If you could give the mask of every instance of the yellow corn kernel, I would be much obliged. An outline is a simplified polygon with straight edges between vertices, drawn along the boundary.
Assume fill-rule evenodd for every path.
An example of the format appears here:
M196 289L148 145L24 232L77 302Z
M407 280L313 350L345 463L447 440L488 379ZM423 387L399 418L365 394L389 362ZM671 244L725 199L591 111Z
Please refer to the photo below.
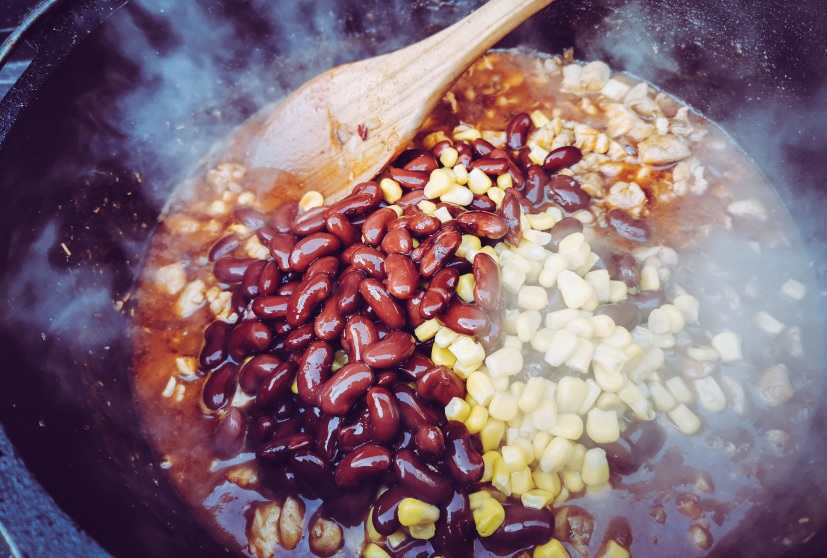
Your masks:
M436 366L442 365L451 368L455 365L457 358L447 349L445 349L435 344L432 347L432 352L431 359Z
M486 490L480 490L480 491L473 493L469 495L469 504L471 509L474 510L479 508L483 505L485 501L492 498L491 494Z
M563 469L560 473L560 476L564 485L570 492L577 493L585 489L585 484L580 473L576 471L572 471Z
M387 206L388 208L393 210L397 215L397 216L401 216L403 212L403 208L400 206L391 204Z
M610 475L609 466L605 450L601 448L592 448L584 453L584 457L581 474L583 482L590 486L599 486L609 481Z
M369 512L369 513L365 522L366 536L367 540L374 542L379 541L383 539L382 535L376 531L372 520L372 516L374 509L372 505Z
M511 473L511 489L513 495L520 495L524 494L535 487L532 479L531 470L527 467L526 467L519 471Z
M384 195L385 203L392 204L399 200L402 197L403 193L402 189L398 182L390 178L383 178L380 183L380 188Z
M550 123L551 121L543 112L539 110L534 110L530 115L531 120L536 128L540 128Z
M498 187L492 187L485 193L495 204L499 208L504 200L505 192L504 190Z
M551 504L554 498L555 494L549 491L537 488L532 488L521 495L521 502L524 507L535 509L541 509Z
M474 301L474 294L475 282L473 274L469 273L460 276L457 284L456 291L461 299L469 303Z
M452 189L455 184L453 174L450 170L440 168L432 171L428 182L423 191L426 198L431 199L438 198Z
M630 554L628 550L620 545L615 540L609 540L609 541L601 552L598 553L597 558L629 558Z
M455 182L460 185L466 185L468 180L469 174L466 168L462 165L454 165L452 169L454 173Z
M439 508L415 498L405 498L399 504L397 511L397 516L400 522L403 526L410 527L416 525L424 525L438 521L440 513Z
M562 490L562 482L558 473L554 472L545 472L538 468L533 471L532 477L536 487L549 492L556 496Z
M469 415L464 423L469 433L474 434L481 432L488 422L489 416L487 408L481 405L471 405L471 409Z
M405 542L407 537L404 531L400 529L387 537L386 542L390 548L395 549Z
M372 543L365 548L364 553L364 558L391 558L389 554L383 549L377 545Z
M297 377L295 377L291 385L291 392L297 395L298 394Z
M550 152L538 146L535 146L528 154L529 159L534 163L538 165L543 165L544 162L549 153Z
M503 421L489 418L480 432L480 438L483 448L483 452L494 450L498 448L505 433L505 424Z
M461 243L456 252L456 255L460 257L466 257L470 251L479 251L481 248L481 242L479 237L472 235L462 235L461 239Z
M538 459L540 458L548 445L552 441L552 436L545 432L537 432L533 437L531 441L532 445L533 455Z
M515 419L518 415L517 399L513 394L508 393L496 392L489 405L489 413L493 418L507 422Z
M458 359L453 367L453 371L465 381L470 375L478 370L482 365L482 361L478 362L464 363Z
M516 472L522 470L528 465L525 452L522 448L516 445L506 445L501 448L501 453L506 465L510 472Z
M562 470L574 454L575 449L575 444L570 440L561 437L557 437L552 440L544 451L540 459L540 467L543 471L551 473Z
M453 131L452 135L454 140L459 141L465 141L472 142L481 137L481 133L477 128L464 124L459 124Z
M481 169L475 168L469 172L468 179L468 188L475 194L481 195L486 193L492 186L492 181Z
M503 459L500 453L496 451L490 451L485 453L484 453L482 457L484 465L484 470L481 482L490 482L493 476L494 466L497 461Z
M565 466L567 470L580 472L582 471L584 459L587 449L584 445L577 443L574 448L574 452L572 456L568 462Z
M481 404L487 406L490 402L496 392L488 375L481 372L475 372L470 375L467 380L466 385L467 392Z
M507 496L510 496L512 492L511 483L511 475L503 459L495 460L491 482L493 486L502 492Z
M456 165L458 158L458 152L455 148L451 147L446 147L442 152L439 159L441 164L446 167L453 167Z
M304 212L306 212L312 209L320 207L324 204L324 198L321 193L313 190L310 190L303 195L299 202L299 205Z
M443 223L453 220L453 216L450 213L447 208L443 206L436 209L433 216L439 219Z
M332 364L332 371L334 372L338 370L348 363L349 359L347 353L342 350L338 350L334 355L334 360Z
M441 324L435 319L431 319L424 322L415 328L414 332L418 340L422 342L432 339L440 328Z
M560 541L553 538L544 544L536 546L533 552L533 558L570 558L570 555Z
M510 173L506 173L499 175L496 180L497 186L503 190L513 187L513 179Z
M437 209L436 205L432 202L428 200L421 200L416 206L424 213L428 215L432 215Z
M477 508L472 511L476 529L480 536L487 537L491 535L498 529L505 519L505 514L503 506L498 501L493 498L489 497Z
M471 411L471 407L467 402L460 398L454 396L445 407L445 412L447 420L453 420L463 422L467 419Z
M429 524L412 526L409 528L409 532L412 538L416 539L427 540L433 538L435 535L435 526L434 522Z

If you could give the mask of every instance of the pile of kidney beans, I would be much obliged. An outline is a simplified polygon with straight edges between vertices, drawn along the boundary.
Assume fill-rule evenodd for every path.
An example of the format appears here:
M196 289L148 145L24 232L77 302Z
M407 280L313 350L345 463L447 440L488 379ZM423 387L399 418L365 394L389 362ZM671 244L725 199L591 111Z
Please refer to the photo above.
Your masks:
M237 324L213 321L205 331L199 369L207 376L203 389L203 405L211 412L223 410L214 438L215 450L226 458L248 446L262 464L262 481L274 492L323 499L321 513L349 527L363 521L380 485L391 487L374 503L373 526L385 536L401 528L395 510L402 498L415 497L441 508L435 537L429 541L411 539L391 553L402 556L434 551L444 556L470 556L476 536L468 496L483 475L481 448L462 423L446 420L443 407L454 397L465 397L464 381L452 371L429 360L432 341L421 343L412 335L414 328L432 317L456 332L476 337L488 351L498 345L503 304L497 263L485 253L477 254L473 264L455 255L464 233L478 236L485 245L504 239L518 245L520 238L520 206L533 213L555 203L568 213L587 207L590 199L573 178L553 173L581 159L580 150L569 146L552 152L543 166L530 164L525 145L531 122L526 114L515 116L507 128L507 149L497 149L481 138L471 143L442 141L429 151L409 149L393 164L389 175L408 191L395 203L404 209L401 216L387 206L376 182L360 183L346 199L299 214L299 204L287 201L268 216L249 208L236 209L234 219L252 229L271 254L265 261L234 257L244 239L232 233L218 241L209 253L217 280L230 287ZM442 203L455 219L446 223L417 209L425 187L443 149L451 145L459 152L459 162L469 170L478 168L493 177L509 171L513 181L499 209L486 195L476 195L468 208ZM497 532L482 542L492 551L511 552L547 542L553 532L554 520L551 511L527 509L517 502L505 504L506 520ZM460 275L471 272L475 277L474 303L465 303L454 293ZM228 406L237 388L256 399L244 410ZM338 350L347 354L347 363L335 372L331 371ZM568 235L574 220L568 218L560 230Z

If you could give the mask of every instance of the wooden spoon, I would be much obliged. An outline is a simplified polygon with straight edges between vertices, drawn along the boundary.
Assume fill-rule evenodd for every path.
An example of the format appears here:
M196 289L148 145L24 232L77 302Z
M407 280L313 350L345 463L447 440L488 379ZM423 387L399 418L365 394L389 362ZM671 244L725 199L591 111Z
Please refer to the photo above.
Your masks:
M388 54L337 67L314 78L282 101L251 142L246 161L248 168L268 169L289 175L306 189L314 189L328 197L372 178L408 145L438 102L468 67L509 32L554 0L491 0L461 21L422 41Z

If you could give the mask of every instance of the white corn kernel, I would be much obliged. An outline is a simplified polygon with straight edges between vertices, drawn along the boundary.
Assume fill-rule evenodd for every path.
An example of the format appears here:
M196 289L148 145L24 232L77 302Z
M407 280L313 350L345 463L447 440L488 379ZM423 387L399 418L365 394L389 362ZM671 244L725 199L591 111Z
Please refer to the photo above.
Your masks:
M593 408L602 392L602 391L598 384L591 378L587 378L585 382L587 387L587 395L577 412L577 414L582 416L585 415Z
M402 197L403 193L402 189L398 182L389 178L383 178L380 183L380 189L382 190L386 203L392 204L399 200Z
M660 308L656 308L649 314L647 326L649 330L656 334L664 334L670 332L671 326L668 313Z
M458 363L464 366L482 362L485 357L485 353L484 349L480 343L475 342L473 338L463 335L459 335L447 349L456 357Z
M541 328L531 337L530 343L533 349L541 353L545 353L549 347L553 336L555 332L546 328Z
M649 389L655 409L662 412L669 412L677 403L674 397L667 388L658 382L649 383Z
M523 367L523 357L519 350L509 347L504 347L485 357L485 363L488 369L489 374L493 377L499 377L515 375L521 371Z
M503 392L507 391L509 384L510 380L508 376L501 376L503 377L491 378L492 385L497 392Z
M513 267L504 267L502 270L502 274L501 278L503 287L512 294L517 294L523 286L526 280L526 273Z
M597 338L606 338L613 334L616 326L612 318L607 315L596 315L591 318L594 334Z
M772 335L776 335L784 329L785 325L781 322L765 311L761 311L756 314L755 321L759 328Z
M578 339L576 350L565 362L566 366L582 375L587 373L594 354L595 346L592 342L586 339Z
M518 406L523 412L528 413L534 410L538 405L543 394L543 379L539 377L530 377L527 382L518 400Z
M557 276L557 284L560 289L564 301L567 307L575 309L582 307L594 293L592 287L581 277L574 272L569 270L563 270Z
M595 486L603 484L609 481L610 472L605 450L601 448L592 448L587 451L584 457L584 461L581 476L584 483L589 486Z
M686 404L690 403L694 399L689 389L681 377L675 376L666 380L665 383L670 392L678 402Z
M543 359L552 366L560 366L576 353L578 346L578 339L576 335L566 330L558 330L553 335L548 349Z
M538 146L536 146L530 150L528 156L532 163L539 165L543 165L544 162L549 153L549 151Z
M704 378L698 379L694 382L700 404L708 410L712 412L720 412L724 410L727 404L726 397L716 380L713 377L709 376Z
M513 179L510 173L506 172L506 173L499 175L496 179L497 187L503 190L507 190L509 188L513 187Z
M492 187L485 193L495 204L499 208L504 200L505 192L504 190L498 187Z
M441 327L437 332L434 337L434 343L439 346L443 348L448 348L457 338L459 334L447 327Z
M546 432L536 432L531 440L532 452L533 456L537 459L542 455L545 449L548 445L552 439L552 436Z
M441 202L451 203L462 206L469 205L473 200L473 193L466 187L456 184L447 192L441 195L440 198Z
M591 319L580 316L579 315L568 323L565 328L581 338L590 339L594 334L594 326Z
M466 168L462 165L454 165L452 169L454 176L455 182L460 185L466 185L468 180L468 172Z
M520 447L515 445L506 445L501 448L502 457L505 462L506 466L510 472L515 472L524 469L528 464L524 450Z
M432 202L428 200L421 200L416 206L424 213L428 215L432 215L436 210L436 205Z
M556 223L556 221L553 216L547 213L540 213L538 214L528 214L526 217L532 229L539 231L543 231L551 229Z
M535 310L528 310L521 313L516 320L516 334L523 343L529 342L534 336L542 322L542 317L539 311Z
M545 399L540 401L537 405L531 412L531 418L534 428L541 431L548 431L556 425L558 415L556 403L555 401Z
M690 295L678 295L673 301L673 305L677 307L684 315L685 321L688 323L697 323L699 315L699 303L697 299Z
M727 363L742 360L743 357L742 352L740 338L737 334L731 331L724 331L714 336L711 341L711 346L718 351L722 361Z
M564 468L565 469L578 472L582 470L583 462L584 457L586 452L586 447L582 444L576 442L574 452L571 458Z
M414 331L415 336L422 342L432 339L442 326L439 323L436 319L430 319L417 326Z
M433 216L439 219L441 223L446 223L454 219L450 213L447 208L443 206L444 207L439 207L434 211Z
M440 155L440 162L443 166L448 167L453 167L456 165L458 158L458 152L455 148L451 147L445 147Z
M794 300L799 301L804 299L806 295L806 286L802 283L793 279L789 279L781 286L781 292L788 297Z
M513 395L509 393L495 393L489 405L489 415L497 420L508 421L512 420L517 416L518 412L517 398Z
M473 372L468 378L466 384L466 390L480 405L487 406L491 401L494 396L495 391L487 374L479 372Z
M641 291L656 291L660 289L660 280L657 269L651 266L644 266L640 274L640 283L639 283Z
M687 435L691 435L698 431L701 425L700 420L695 413L684 404L680 404L674 409L668 413L669 418L673 421L680 431Z
M502 343L503 347L510 347L521 351L523 343L516 335L504 335Z
M447 419L463 422L467 419L471 411L471 407L467 402L462 399L454 396L445 407L445 414Z
M637 417L643 420L653 420L655 416L654 412L639 387L627 380L625 386L617 394L620 399L630 407Z
M576 413L584 401L588 391L585 381L580 378L569 376L561 378L558 382L556 402L557 401L558 413Z
M608 303L614 303L621 302L627 298L628 290L624 282L620 281L616 281L612 280L609 286L609 298Z
M547 473L551 473L561 471L574 454L575 443L570 440L565 438L557 437L551 441L543 453L540 459L539 466L541 470Z
M616 442L620 435L618 418L616 412L603 410L595 407L588 412L586 423L586 433L594 442L599 444Z
M300 208L305 212L306 212L312 209L320 207L324 205L324 198L321 193L313 190L310 190L303 195L299 202Z
M489 176L484 173L481 169L475 168L468 173L468 189L475 194L481 195L486 193L492 186L492 181Z
M570 414L558 414L557 419L557 424L547 431L554 436L565 438L572 440L577 440L582 436L584 427L582 418L574 413Z
M539 110L534 110L530 115L531 120L535 127L539 129L552 122L543 112Z
M608 303L611 294L610 287L611 280L608 271L604 269L598 269L600 270L589 271L584 278L592 287L600 303Z
M718 360L720 356L717 350L711 347L705 346L693 346L686 348L687 355L694 360L704 362L714 362Z

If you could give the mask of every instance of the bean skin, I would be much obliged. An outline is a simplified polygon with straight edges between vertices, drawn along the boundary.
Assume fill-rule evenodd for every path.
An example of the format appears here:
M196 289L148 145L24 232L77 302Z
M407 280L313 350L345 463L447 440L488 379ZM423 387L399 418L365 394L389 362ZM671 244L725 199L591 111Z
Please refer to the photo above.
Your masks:
M308 346L315 338L315 336L312 323L308 323L291 330L284 339L284 347L291 350L301 350Z
M325 414L342 415L348 412L359 398L363 397L367 390L373 383L374 375L370 368L362 363L349 363L336 372L316 393L316 404Z
M363 298L376 314L386 325L392 329L400 329L404 327L406 323L405 314L397 303L391 296L385 287L377 279L367 278L359 284L359 291Z
M241 243L241 239L235 234L230 234L223 237L216 242L209 251L208 258L210 262L214 262L219 259L225 256L230 256L233 252Z
M337 237L342 245L347 246L359 241L359 236L358 232L344 215L340 213L332 212L327 215L325 222L325 229L331 234Z
M444 366L436 366L422 375L417 381L416 391L418 396L423 400L435 402L444 407L454 397L465 398L465 384L459 376Z
M467 485L479 482L483 476L484 465L482 457L472 446L470 436L466 427L463 423L456 421L449 421L443 429L445 440L445 463L451 476L458 482Z
M278 288L281 278L281 274L278 265L275 261L268 261L262 270L258 284L259 296L269 296L275 294Z
M278 266L279 270L285 273L291 271L289 260L290 255L296 243L295 237L291 235L280 234L273 237L269 242L268 247L271 255Z
M281 359L274 355L268 354L262 354L254 357L243 365L239 373L239 386L245 394L252 395L256 393L264 380L282 363Z
M377 249L367 246L365 246L356 251L353 255L351 265L356 269L362 272L368 276L377 279L382 279L386 276L385 255Z
M282 436L277 435L263 445L256 453L257 458L269 464L277 464L286 462L290 456L295 452L312 448L313 443L313 439L311 435L304 433L295 433Z
M304 449L294 452L290 457L290 463L296 475L310 490L314 494L323 498L329 498L336 494L337 490L334 479L334 471L329 461L310 449Z
M577 219L570 217L566 217L555 224L549 232L551 235L552 239L548 246L555 251L559 250L559 243L565 238L571 234L584 231L583 223Z
M440 417L437 412L418 398L413 389L404 384L397 384L392 390L396 399L402 421L409 428L415 430L422 426L436 426L439 422Z
M305 403L309 405L315 404L317 393L328 380L335 354L333 347L324 341L313 341L305 351L299 364L296 381L299 398Z
M335 280L338 274L339 262L338 258L331 256L327 256L315 260L307 269L303 277L305 281L319 274L325 274L329 276L331 281Z
M431 462L435 461L441 457L445 448L445 440L442 432L438 427L426 425L418 428L415 437L415 443L417 450L422 457Z
M207 409L214 411L218 410L224 407L229 403L236 388L236 378L238 371L237 365L228 362L223 365L211 373L208 377L203 389L203 401Z
M431 277L451 259L459 247L462 239L461 233L455 229L446 229L440 238L436 240L430 249L424 256L419 266L420 274L424 277Z
M391 254L386 257L383 268L387 273L387 278L385 282L388 292L394 297L398 299L408 299L414 295L417 289L419 281L419 275L413 262L407 256L400 254Z
M422 172L406 170L405 169L393 168L389 173L391 178L397 182L398 182L401 187L409 190L416 189L423 189L429 180L429 174Z
M350 315L358 310L363 300L359 291L359 286L365 278L364 274L357 270L353 270L342 275L339 282L340 288L339 295L336 307L340 314L345 315Z
M527 508L518 503L504 503L503 507L505 511L505 519L498 529L490 536L483 539L485 546L498 553L510 553L530 548L548 541L550 534L554 534L554 514L547 508L537 509Z
M371 441L372 436L367 408L365 409L353 423L346 426L339 431L338 436L338 445L340 450L346 453L362 445Z
M475 303L482 308L490 311L494 309L498 302L500 297L501 291L500 268L496 262L490 255L483 252L480 252L475 255L473 265L473 275L475 280L475 284L473 293Z
M375 208L379 206L384 199L384 195L379 185L374 181L366 181L356 185L353 190L353 194L365 194L370 196L370 200L371 208Z
M224 257L217 260L214 264L213 271L216 278L223 283L232 284L239 283L243 280L244 274L249 266L258 260L229 257Z
M397 199L396 205L403 207L416 206L420 202L426 199L424 194L423 189L417 189L409 192L405 194L398 200Z
M307 322L330 293L332 288L330 277L326 274L319 274L301 283L291 295L288 301L286 320L290 325L296 327Z
M377 200L375 193L355 193L340 201L335 203L328 208L330 212L340 213L351 219L364 215L373 209L381 199Z
M469 170L478 169L490 176L497 176L505 173L508 169L508 161L505 159L483 158L475 161L471 164Z
M288 233L290 230L298 215L299 207L298 202L294 200L290 200L284 202L271 212L270 219L270 225L276 230L281 233Z
M471 556L473 552L475 535L473 517L468 496L464 489L456 489L447 505L441 510L440 517L436 524L436 533L431 542L438 553L446 558L460 558Z
M409 232L404 228L399 228L390 231L384 236L380 247L382 251L389 255L394 254L401 254L405 255L410 253L413 248L412 238Z
M352 265L352 259L356 252L362 248L367 246L366 244L361 242L357 242L347 247L340 253L339 257L342 262L348 265Z
M613 208L606 213L608 223L617 231L619 235L629 240L636 242L646 242L650 237L650 233L648 225L642 220L634 219L621 209Z
M630 331L640 323L641 319L640 311L636 305L631 301L627 299L618 303L612 304L603 304L598 306L594 313L597 315L607 315L612 318L615 325L621 326Z
M386 233L388 225L391 221L397 218L396 212L392 209L386 207L378 210L368 216L362 228L362 233L365 243L371 246L378 246L381 242Z
M336 457L338 445L338 434L343 424L343 418L338 416L329 415L325 415L321 420L316 436L315 446L317 452L329 461L333 461Z
M296 244L290 254L289 261L291 270L298 272L302 272L306 271L309 265L316 259L336 253L340 246L340 242L338 238L328 233L317 232L304 238Z
M452 143L451 140L442 140L436 144L431 148L431 152L434 157L438 158L442 156L443 151L449 147L452 147Z
M372 444L366 444L348 454L337 466L335 472L335 481L338 487L344 489L354 489L367 480L380 476L389 470L391 465L391 452L386 448Z
M396 401L392 393L385 387L374 386L369 389L366 396L366 402L369 415L369 423L373 441L378 444L385 445L392 443L398 435L400 426L400 416Z
M287 314L288 304L291 297L282 295L276 295L274 296L260 296L253 300L251 308L254 314L260 318L268 320L281 319L285 318Z
M435 157L431 154L426 152L417 156L405 165L403 169L407 170L427 173L430 175L431 172L439 167Z
M478 138L472 141L471 147L474 153L480 158L484 158L489 156L495 149L493 145L489 142L481 138ZM469 171L471 165L466 167Z
M543 167L548 171L552 173L556 173L565 168L571 167L582 159L582 153L579 148L572 146L564 146L552 150L546 157L543 163Z
M434 368L434 364L431 359L419 352L415 352L406 361L399 365L398 370L400 372L407 376L411 380L416 381L420 379L425 373Z
M547 188L551 199L565 211L571 213L588 207L590 200L590 196L585 192L574 178L564 175L555 175L549 180Z
M409 325L414 329L423 323L425 320L421 315L421 306L425 291L420 288L416 290L413 296L406 300L406 311L408 318Z
M637 286L639 282L639 265L636 259L630 254L626 252L613 252L607 257L603 258L606 268L610 275L611 279L623 281L627 287L633 288Z
M292 233L299 236L306 236L326 230L326 217L330 208L326 206L312 209L297 217L291 228Z
M226 416L221 419L213 435L213 446L220 457L229 458L239 453L244 443L246 431L246 420L243 411L236 407L231 407Z
M521 211L519 199L512 189L507 189L503 201L497 213L505 222L508 228L508 231L505 236L505 241L514 246L518 246L522 237L521 234L521 226L520 221Z
M472 210L487 211L485 212L494 213L496 210L496 205L491 198L486 195L481 195L475 194L471 204L467 205L467 209Z
M294 363L287 361L276 366L264 380L257 391L256 398L256 406L263 409L267 409L275 407L282 399L290 393L290 389L296 374L297 367Z
M228 354L227 349L227 343L229 339L229 335L232 330L233 326L224 322L219 321L215 321L205 328L204 336L205 342L200 354L199 359L200 365L205 369L210 369L214 368L227 359Z
M416 344L415 338L406 332L397 331L390 334L383 339L367 347L364 351L364 362L373 368L390 368L395 366L406 360L414 351Z
M356 315L347 319L344 330L344 339L348 348L349 362L358 362L364 360L364 352L367 348L380 340L374 324L368 319L363 316Z
M411 450L399 450L394 457L393 462L394 471L401 485L409 490L418 498L428 503L440 506L446 503L452 495L451 484L448 478L429 469L425 463Z
M270 329L263 323L256 321L247 321L236 325L230 334L228 344L228 351L230 356L237 361L241 361L244 357L253 352L262 352L268 348L272 340L272 335Z
M471 336L481 335L489 328L489 319L487 313L479 307L461 302L455 298L445 311L439 316L439 320L448 327L459 333Z
M390 535L401 528L397 515L397 510L399 505L404 498L412 497L411 491L399 485L391 487L380 495L375 504L372 516L372 523L377 532L384 536Z
M473 161L473 151L471 147L465 141L455 142L454 147L458 152L459 155L457 163L463 166L467 169Z
M520 113L511 119L506 128L506 145L511 149L517 151L526 146L527 137L532 124L529 115L525 113Z
M424 237L429 236L435 233L440 229L442 225L441 221L437 218L422 212L419 212L411 218L408 227L409 231L415 236L420 237Z
M456 222L464 232L480 237L498 240L504 237L508 231L508 226L505 220L501 217L495 214L484 211L467 211L456 218Z
M343 317L339 312L337 308L338 300L334 297L330 297L324 302L323 309L316 318L314 322L314 332L319 339L326 341L331 341L337 338L342 334L345 325L345 321Z

